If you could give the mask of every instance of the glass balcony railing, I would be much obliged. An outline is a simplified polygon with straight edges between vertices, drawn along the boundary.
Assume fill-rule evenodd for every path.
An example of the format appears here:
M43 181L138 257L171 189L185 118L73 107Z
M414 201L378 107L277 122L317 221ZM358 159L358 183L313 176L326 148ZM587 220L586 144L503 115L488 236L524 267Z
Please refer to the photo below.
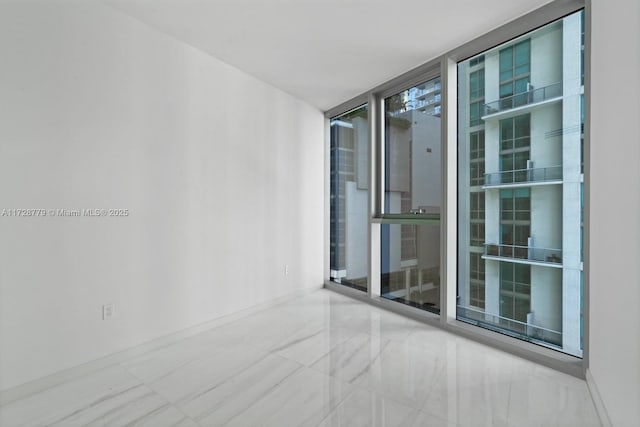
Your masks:
M553 167L523 169L517 170L489 173L485 174L484 179L484 186L488 187L493 186L501 186L511 184L527 183L553 181L557 181L562 180L562 166L551 166Z
M515 108L527 105L538 103L550 99L562 96L562 83L557 83L552 85L531 90L502 98L501 99L484 105L484 116L494 114Z
M562 249L536 248L536 247L502 244L484 243L484 255L486 256L522 260L561 265L562 263Z
M530 341L538 341L558 346L562 346L562 332L557 331L497 315L488 314L480 310L461 306L457 306L457 317L486 328L494 330L518 337Z
M439 104L442 98L438 95L432 99L428 100L419 100L415 102L414 109L418 109L426 107L430 105Z

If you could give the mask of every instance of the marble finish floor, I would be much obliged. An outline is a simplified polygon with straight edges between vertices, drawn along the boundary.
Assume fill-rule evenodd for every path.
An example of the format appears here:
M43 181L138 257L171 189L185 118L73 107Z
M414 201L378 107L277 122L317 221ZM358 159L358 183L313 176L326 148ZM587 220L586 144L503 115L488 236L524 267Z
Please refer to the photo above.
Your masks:
M451 427L478 426L600 426L586 383L575 378L327 290L318 291L125 361L50 387L0 407L0 425L8 427L29 426L147 426L151 427L244 426L415 426Z

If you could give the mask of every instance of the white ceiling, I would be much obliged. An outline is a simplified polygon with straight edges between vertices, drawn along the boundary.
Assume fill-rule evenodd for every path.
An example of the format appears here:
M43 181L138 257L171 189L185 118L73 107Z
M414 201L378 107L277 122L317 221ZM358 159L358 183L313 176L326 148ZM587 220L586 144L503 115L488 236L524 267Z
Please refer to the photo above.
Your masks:
M495 28L546 3L551 0L104 0L125 13L312 104L322 110L326 110Z

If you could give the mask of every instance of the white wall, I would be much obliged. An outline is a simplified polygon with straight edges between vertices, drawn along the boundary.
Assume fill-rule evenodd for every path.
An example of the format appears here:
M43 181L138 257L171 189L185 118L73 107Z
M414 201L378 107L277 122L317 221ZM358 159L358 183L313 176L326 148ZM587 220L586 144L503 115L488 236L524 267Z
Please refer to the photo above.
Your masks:
M541 106L530 111L530 132L531 142L529 159L534 161L533 168L541 168L559 166L563 166L563 141L564 135L560 136L550 136L548 135L563 128L563 109L564 99L560 102ZM579 133L577 130L578 137L578 141L566 141L567 146L570 144L579 146ZM573 161L567 160L568 163L579 163L579 157Z
M0 7L0 209L19 208L126 208L131 214L123 218L38 218L0 217L0 389L4 389L305 288L320 287L323 279L323 116L320 111L256 79L117 12L95 2L43 1L4 1ZM114 302L117 316L110 321L101 321L101 305ZM284 276L285 262L290 265L290 275Z
M531 218L530 235L533 239L533 247L539 248L558 249L562 248L563 231L562 216L562 195L563 187L560 185L542 185L530 187ZM579 239L579 236L573 236ZM495 219L499 222L498 218Z
M535 36L531 37L531 56L533 64L531 70L530 82L536 89L541 88L561 82L563 69L562 68L563 45L562 41L563 33L563 27L561 23L557 23L551 27L546 27L537 32Z
M593 1L592 38L591 161L590 258L590 282L590 370L614 426L624 427L637 425L640 418L640 263L640 170L640 129L637 124L640 113L640 82L638 78L640 67L640 3L635 0Z
M563 316L563 301L562 297L563 285L562 279L563 275L562 269L539 266L531 266L531 295L530 308L534 315L533 324L545 328L564 333ZM574 319L577 314L574 312Z

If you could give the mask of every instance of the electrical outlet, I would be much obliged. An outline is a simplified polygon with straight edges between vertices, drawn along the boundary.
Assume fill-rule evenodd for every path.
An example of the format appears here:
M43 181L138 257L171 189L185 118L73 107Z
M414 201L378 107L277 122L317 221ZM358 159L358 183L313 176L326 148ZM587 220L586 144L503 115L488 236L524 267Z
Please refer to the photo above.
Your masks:
M285 264L284 271L285 276L289 275L289 265L287 264Z
M114 304L107 304L102 306L102 318L103 320L107 320L113 317L115 313L115 311Z

